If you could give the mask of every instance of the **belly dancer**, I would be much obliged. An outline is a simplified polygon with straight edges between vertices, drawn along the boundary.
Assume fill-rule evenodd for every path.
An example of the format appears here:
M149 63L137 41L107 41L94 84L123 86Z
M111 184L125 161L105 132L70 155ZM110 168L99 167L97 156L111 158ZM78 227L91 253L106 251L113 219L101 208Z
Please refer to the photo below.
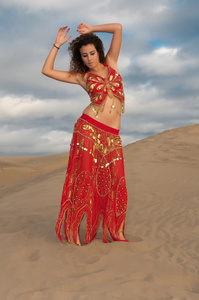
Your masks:
M124 235L124 231L127 203L127 193L124 169L124 163L122 146L122 142L119 133L121 117L121 113L124 113L124 95L122 78L118 71L117 64L121 45L122 35L122 25L117 23L91 26L81 22L77 29L80 35L69 44L69 51L71 58L70 67L69 71L54 70L54 62L59 49L64 44L72 37L69 34L70 28L66 26L59 29L55 42L46 60L42 70L43 74L57 80L68 83L80 85L88 94L90 98L90 104L85 108L81 117L75 122L64 186L62 196L60 210L56 226L56 233L59 239L65 243L64 239L71 243L81 245L79 234L80 224L85 214L86 218L85 243L90 243L95 237L100 223L102 220L103 234L103 242L120 241L127 241ZM104 49L101 39L93 32L102 32L111 33L112 37L110 48L105 56Z

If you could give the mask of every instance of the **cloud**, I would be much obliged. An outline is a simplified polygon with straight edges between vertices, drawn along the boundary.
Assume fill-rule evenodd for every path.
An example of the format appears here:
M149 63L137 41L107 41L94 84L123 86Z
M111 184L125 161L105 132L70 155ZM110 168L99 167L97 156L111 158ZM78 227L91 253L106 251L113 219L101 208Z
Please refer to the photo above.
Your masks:
M143 71L147 73L147 74L166 75L174 75L181 74L188 71L188 70L192 68L193 70L199 64L199 60L195 58L189 57L184 57L180 53L180 49L176 48L172 48L162 47L160 48L155 50L151 53L138 57L137 62L137 66L141 67Z
M27 95L22 97L17 97L13 95L9 95L1 98L0 105L0 118L2 123L2 121L6 122L9 118L13 120L20 120L21 118L25 118L29 120L34 120L42 118L52 118L50 119L55 120L68 116L66 115L71 115L76 116L76 111L83 109L85 105L85 103L79 101L79 99L68 99L65 101L54 99L50 99L46 100L36 99L31 96Z
M71 133L64 131L58 131L54 130L50 132L48 128L43 128L39 132L36 128L26 129L21 129L11 130L6 126L0 129L1 143L1 156L5 156L28 155L40 155L48 153L49 154L57 153L61 153L69 151L69 147L71 138Z
M79 1L77 0L70 1L58 0L57 1L49 0L32 1L30 0L2 0L1 3L2 6L9 7L15 7L28 9L27 10L28 13L33 12L39 11L43 9L50 11L53 10L59 10L59 11L67 8L67 10L68 10L74 7L78 7L79 5ZM85 5L89 3L91 1L87 0L83 0Z
M156 14L160 14L166 10L170 9L169 8L168 6L164 5L158 5L153 8L155 9L153 9Z
M149 115L159 114L163 115L171 112L175 112L175 101L172 101L168 99L165 99L161 94L161 90L156 87L155 87L148 84L144 85L140 85L135 89L127 89L126 98L128 99L127 106L128 109L127 114L132 114L130 113L138 114L142 113L143 114L151 114Z

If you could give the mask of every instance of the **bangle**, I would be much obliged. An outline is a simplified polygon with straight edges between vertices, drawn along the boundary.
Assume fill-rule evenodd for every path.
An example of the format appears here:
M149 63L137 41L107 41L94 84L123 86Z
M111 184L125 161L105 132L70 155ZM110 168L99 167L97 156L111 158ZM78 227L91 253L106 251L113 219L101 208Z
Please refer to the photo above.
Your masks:
M53 45L54 47L59 50L60 48L61 47L57 47L54 43Z

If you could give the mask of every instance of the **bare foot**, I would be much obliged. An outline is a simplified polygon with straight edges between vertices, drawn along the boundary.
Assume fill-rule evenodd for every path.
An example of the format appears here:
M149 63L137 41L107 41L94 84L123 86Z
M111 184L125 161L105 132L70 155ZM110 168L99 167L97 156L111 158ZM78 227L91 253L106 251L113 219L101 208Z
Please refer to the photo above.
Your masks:
M81 246L81 241L80 243L79 235L77 233L77 237L76 244L79 246Z
M125 238L123 232L124 231L118 231L118 238L121 240L125 240Z
M125 240L124 233L124 220L121 224L121 225L118 232L118 238L121 240Z

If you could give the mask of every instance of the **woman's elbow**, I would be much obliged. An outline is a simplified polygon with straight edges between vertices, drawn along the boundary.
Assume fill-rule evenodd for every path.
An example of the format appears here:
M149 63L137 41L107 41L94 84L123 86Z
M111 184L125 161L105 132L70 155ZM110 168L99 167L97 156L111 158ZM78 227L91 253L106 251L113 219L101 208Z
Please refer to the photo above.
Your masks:
M44 67L43 67L41 71L42 74L47 76L47 72Z
M117 29L122 31L122 24L118 23L117 24Z

